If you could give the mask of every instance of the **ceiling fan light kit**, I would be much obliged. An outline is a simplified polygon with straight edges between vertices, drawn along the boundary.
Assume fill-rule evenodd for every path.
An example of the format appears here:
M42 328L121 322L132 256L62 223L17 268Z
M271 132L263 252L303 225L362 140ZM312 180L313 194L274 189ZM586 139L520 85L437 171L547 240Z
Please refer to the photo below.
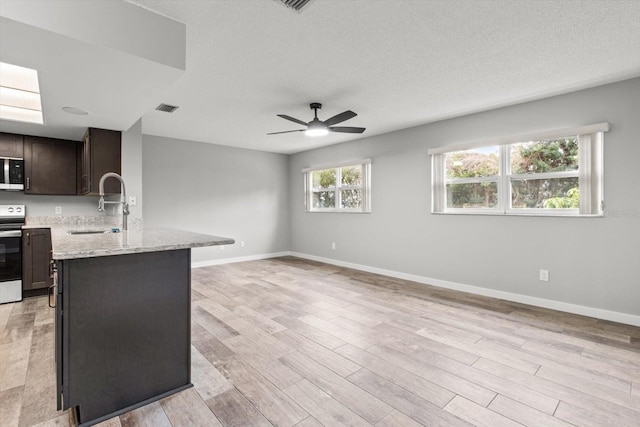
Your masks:
M315 137L328 135L329 131L326 126L325 126L321 123L311 123L305 133L306 136Z
M296 132L305 132L306 136L314 137L319 136L326 136L329 132L348 133L363 133L366 128L356 127L335 127L334 125L350 119L357 115L355 112L348 110L334 116L324 121L318 120L317 111L322 108L322 104L318 103L311 103L310 107L314 112L314 119L307 123L303 121L284 114L278 114L278 116L285 119L307 127L306 129L302 129L268 133L268 135Z

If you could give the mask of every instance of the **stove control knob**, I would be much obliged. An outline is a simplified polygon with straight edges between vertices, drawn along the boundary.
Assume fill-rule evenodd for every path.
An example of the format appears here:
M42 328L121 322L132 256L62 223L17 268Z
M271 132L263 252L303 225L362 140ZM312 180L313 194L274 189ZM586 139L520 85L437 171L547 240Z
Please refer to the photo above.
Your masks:
M13 213L14 209L13 207L8 207L8 209L7 209L9 213Z
M21 207L16 207L16 212L19 213L22 211Z

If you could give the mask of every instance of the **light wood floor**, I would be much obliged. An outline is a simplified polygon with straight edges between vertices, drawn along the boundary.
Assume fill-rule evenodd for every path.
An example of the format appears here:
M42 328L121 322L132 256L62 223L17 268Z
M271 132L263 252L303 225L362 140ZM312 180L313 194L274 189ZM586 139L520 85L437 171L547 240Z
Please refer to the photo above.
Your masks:
M104 426L339 426L343 425L408 426L635 426L640 426L640 328L451 291L294 258L275 259L192 269L192 381L195 387L100 424ZM55 411L53 357L53 313L44 297L0 306L0 426L68 426L67 415Z

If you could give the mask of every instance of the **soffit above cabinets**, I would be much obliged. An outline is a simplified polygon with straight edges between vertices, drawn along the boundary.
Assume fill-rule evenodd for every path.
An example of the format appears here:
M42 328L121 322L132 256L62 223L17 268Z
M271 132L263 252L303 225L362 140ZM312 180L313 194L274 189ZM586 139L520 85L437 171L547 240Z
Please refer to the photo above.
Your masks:
M127 130L148 111L153 110L163 99L163 94L184 74L186 53L186 28L183 24L125 2L78 2L20 1L2 0L0 11L0 61L34 69L38 71L45 125L29 124L1 120L1 131L76 140L80 140L86 127L93 127L117 130ZM89 115L74 115L63 111L63 107L73 107L87 111Z

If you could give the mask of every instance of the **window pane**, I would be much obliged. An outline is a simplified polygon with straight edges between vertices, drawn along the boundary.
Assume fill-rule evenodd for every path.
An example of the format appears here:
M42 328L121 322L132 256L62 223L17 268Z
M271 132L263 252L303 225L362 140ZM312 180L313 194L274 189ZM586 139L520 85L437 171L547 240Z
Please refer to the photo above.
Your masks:
M446 175L448 179L493 176L498 175L499 171L499 147L486 147L463 151L451 152L446 154Z
M360 208L362 204L362 191L358 189L351 190L341 190L341 208Z
M569 171L578 169L578 145L576 136L567 137L550 140L533 141L511 145L511 166L512 174L519 174L548 172Z
M320 191L318 192L313 192L313 208L335 208L335 191Z
M312 185L314 189L325 188L331 188L336 186L336 169L324 169L326 170L312 171Z
M579 190L577 177L570 178L544 179L518 180L513 180L511 186L512 208L535 208L539 209L560 208L579 208Z
M339 165L332 167L324 167L326 169L304 170L306 187L305 194L307 211L317 211L338 212L342 211L357 212L370 212L368 200L369 192L365 178L369 178L369 161L364 163Z
M447 184L446 188L447 196L447 208L492 208L497 206L497 182L484 182L482 183Z
M345 167L341 168L341 184L344 185L354 186L358 186L362 185L362 166L360 165L355 166Z

